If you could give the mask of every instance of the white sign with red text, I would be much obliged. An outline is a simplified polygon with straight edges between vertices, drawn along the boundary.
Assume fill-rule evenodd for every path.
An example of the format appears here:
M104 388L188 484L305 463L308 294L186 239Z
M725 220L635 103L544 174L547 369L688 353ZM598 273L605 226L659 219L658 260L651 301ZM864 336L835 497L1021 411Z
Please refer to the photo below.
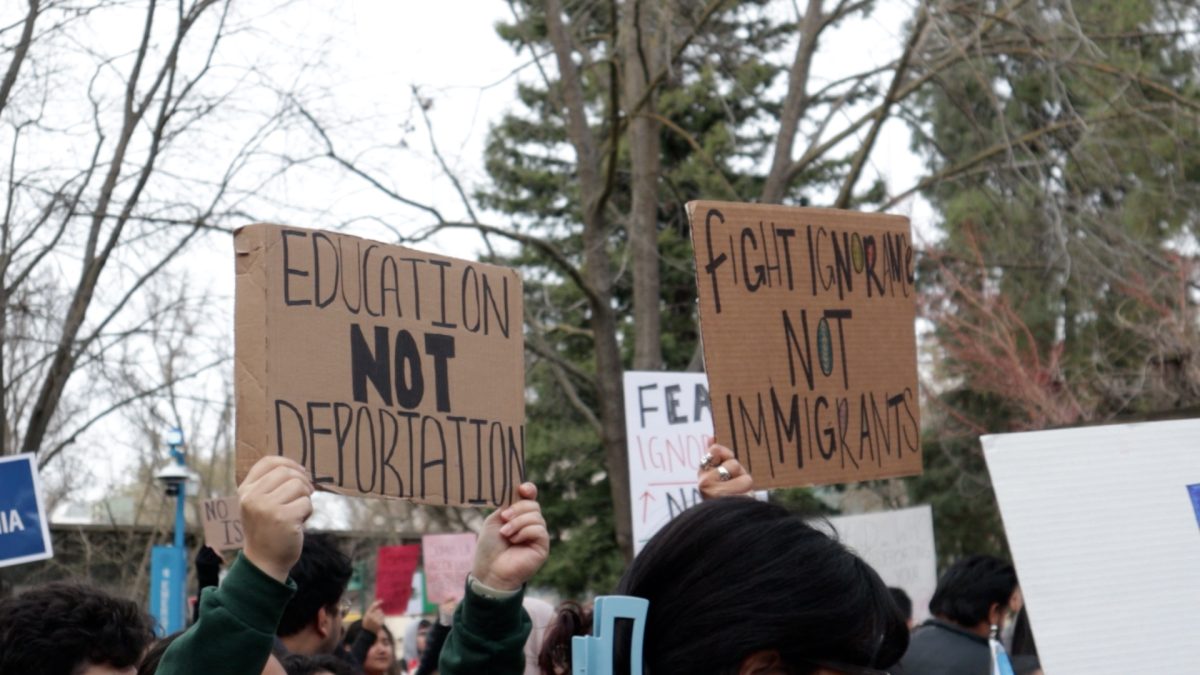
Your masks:
M696 482L699 465L712 441L712 416L705 373L647 372L630 371L624 374L625 412L627 432L634 547L635 556L659 529L677 515L701 499Z

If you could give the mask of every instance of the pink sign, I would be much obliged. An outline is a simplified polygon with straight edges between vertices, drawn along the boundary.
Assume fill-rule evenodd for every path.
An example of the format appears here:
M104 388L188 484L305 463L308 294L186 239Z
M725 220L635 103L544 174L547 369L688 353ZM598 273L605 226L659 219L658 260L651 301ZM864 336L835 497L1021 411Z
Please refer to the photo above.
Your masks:
M383 609L386 615L400 615L405 613L412 593L412 580L420 558L421 546L414 545L387 546L378 548L376 575L376 597L383 602Z
M463 597L466 578L472 568L476 545L476 535L472 533L456 534L425 535L422 542L427 599L430 603L439 604L450 599L459 600Z

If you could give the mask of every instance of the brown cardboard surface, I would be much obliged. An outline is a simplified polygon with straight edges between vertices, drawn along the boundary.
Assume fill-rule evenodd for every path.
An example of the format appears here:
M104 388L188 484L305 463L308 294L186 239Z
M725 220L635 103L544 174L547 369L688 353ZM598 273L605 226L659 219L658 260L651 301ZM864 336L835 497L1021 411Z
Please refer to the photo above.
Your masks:
M235 496L206 500L202 501L201 510L206 545L218 551L232 550L242 548L244 543L244 534L241 523L239 498Z
M904 217L835 210L714 202L688 203L696 261L701 328L717 443L730 447L754 478L756 487L781 487L850 482L921 473L919 405L916 367L914 261L909 222Z
M379 243L343 234L259 223L236 231L236 332L237 464L239 481L261 456L281 453L305 465L318 487L347 495L372 495L445 505L497 505L511 502L524 475L524 376L522 287L514 270Z

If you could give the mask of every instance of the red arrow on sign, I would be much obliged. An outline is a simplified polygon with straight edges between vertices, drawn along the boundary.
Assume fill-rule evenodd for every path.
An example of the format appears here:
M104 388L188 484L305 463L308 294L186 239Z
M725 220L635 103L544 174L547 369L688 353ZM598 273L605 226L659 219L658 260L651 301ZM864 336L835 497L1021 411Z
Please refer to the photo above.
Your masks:
M656 499L649 491L645 491L640 498L643 502L643 522L647 521L648 509L648 505L650 500L654 500Z

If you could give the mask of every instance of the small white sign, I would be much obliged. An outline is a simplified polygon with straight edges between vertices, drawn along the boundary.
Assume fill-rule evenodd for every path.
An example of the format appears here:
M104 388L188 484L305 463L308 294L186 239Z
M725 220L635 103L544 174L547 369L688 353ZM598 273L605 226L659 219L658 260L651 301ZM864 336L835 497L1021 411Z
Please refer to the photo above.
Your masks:
M1188 486L1200 484L1200 420L1177 421L983 436L983 446L1044 670L1052 674L1197 673L1200 651L1196 618L1200 608L1200 529Z
M706 376L702 373L652 372L630 371L624 374L625 406L635 556L656 532L679 513L701 500L696 480L699 465L712 441L712 416Z
M918 624L929 617L928 605L937 585L936 555L931 506L926 505L905 509L854 515L829 517L828 521L838 539L873 567L887 586L902 588L912 601L914 622ZM824 524L817 521L813 524L820 527Z

